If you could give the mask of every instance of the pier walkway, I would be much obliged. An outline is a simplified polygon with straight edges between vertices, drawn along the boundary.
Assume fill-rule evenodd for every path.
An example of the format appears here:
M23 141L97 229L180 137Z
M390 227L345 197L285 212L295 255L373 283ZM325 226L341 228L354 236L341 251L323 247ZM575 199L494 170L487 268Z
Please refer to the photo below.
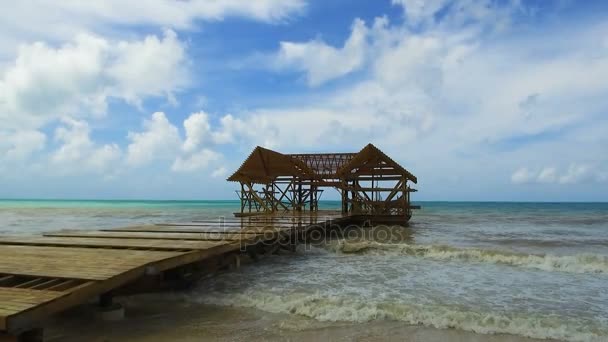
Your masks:
M41 341L43 321L54 314L96 298L111 295L126 287L132 292L145 291L145 282L158 282L180 273L185 268L206 264L204 270L239 266L241 255L246 254L255 259L257 253L271 252L279 248L282 239L288 239L309 229L347 221L351 218L343 213L318 211L304 214L291 213L232 218L226 218L221 221L212 219L186 223L172 223L97 230L66 230L48 233L38 236L0 236L0 341Z

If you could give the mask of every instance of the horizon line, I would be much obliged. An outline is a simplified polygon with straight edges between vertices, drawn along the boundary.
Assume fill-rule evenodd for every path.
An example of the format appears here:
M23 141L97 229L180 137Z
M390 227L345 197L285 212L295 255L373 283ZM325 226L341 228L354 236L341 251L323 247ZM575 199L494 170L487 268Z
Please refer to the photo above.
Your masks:
M133 199L127 198L105 198L101 199L87 198L0 198L0 201L79 201L88 202L99 201L101 202L106 201L145 202L192 202L215 201L231 201L238 202L240 199L145 199L137 198ZM412 200L412 202L434 202L457 203L538 203L557 204L578 203L601 204L608 204L608 201L553 201L541 200L537 201L531 200ZM318 201L322 202L340 202L340 199L326 199Z

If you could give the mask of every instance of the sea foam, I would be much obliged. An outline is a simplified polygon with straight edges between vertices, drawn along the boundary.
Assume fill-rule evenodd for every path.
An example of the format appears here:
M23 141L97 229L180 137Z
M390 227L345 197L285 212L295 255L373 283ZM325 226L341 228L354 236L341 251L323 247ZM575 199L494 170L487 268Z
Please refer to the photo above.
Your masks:
M554 271L574 273L608 273L608 256L595 254L581 254L562 256L547 254L528 254L488 249L455 247L442 245L422 245L399 243L383 243L366 240L338 240L328 243L325 248L331 251L342 253L359 253L403 255L440 260L454 260L485 263L490 263L538 269L546 271Z
M503 333L543 339L558 339L574 341L605 341L608 337L608 330L595 322L573 319L566 319L553 315L538 316L530 315L512 315L504 313L487 313L471 311L456 307L429 305L417 305L399 302L369 302L351 298L314 294L294 293L283 295L252 290L244 293L227 295L212 293L207 293L198 298L199 302L216 305L256 308L267 312L296 314L322 321L337 322L341 321L358 322L366 322L376 320L388 320L401 321L408 324L429 326L442 329L451 328L485 334L494 334Z

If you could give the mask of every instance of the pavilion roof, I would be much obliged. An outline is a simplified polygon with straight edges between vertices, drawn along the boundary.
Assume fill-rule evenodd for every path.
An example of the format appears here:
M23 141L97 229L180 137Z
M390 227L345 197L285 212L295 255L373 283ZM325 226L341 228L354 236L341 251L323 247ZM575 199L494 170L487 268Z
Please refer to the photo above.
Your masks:
M355 177L359 175L370 175L378 172L378 166L384 173L402 175L417 184L417 178L404 168L372 144L368 144L361 151L353 153L323 153L301 154L284 154L258 146L253 151L234 174L226 180L247 183L267 184L279 177L296 177L304 179L330 179Z

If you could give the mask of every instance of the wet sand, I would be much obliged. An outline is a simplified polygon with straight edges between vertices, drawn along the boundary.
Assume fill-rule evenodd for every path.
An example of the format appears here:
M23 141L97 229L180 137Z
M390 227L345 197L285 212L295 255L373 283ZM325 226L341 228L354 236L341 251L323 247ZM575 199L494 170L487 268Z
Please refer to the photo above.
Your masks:
M296 315L273 314L258 310L197 304L171 300L162 295L148 295L118 298L126 309L126 316L124 320L112 322L96 319L93 305L79 307L58 316L49 325L45 332L45 338L50 342L64 341L68 342L87 341L93 342L120 341L145 342L170 341L249 341L254 340L277 341L317 341L321 340L342 341L424 341L521 342L540 341L511 335L484 335L452 329L436 329L427 327L406 325L402 322L392 321L374 321L366 323L334 322L322 322Z

